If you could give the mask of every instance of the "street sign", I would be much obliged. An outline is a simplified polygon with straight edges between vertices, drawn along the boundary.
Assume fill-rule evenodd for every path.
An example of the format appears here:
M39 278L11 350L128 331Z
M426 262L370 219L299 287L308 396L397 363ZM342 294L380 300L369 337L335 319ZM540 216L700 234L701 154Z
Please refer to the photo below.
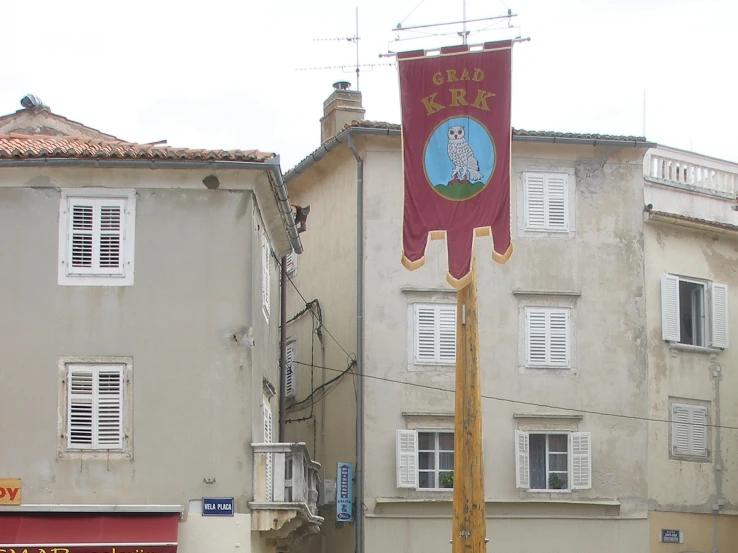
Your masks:
M350 522L353 520L352 489L352 467L351 463L341 462L337 462L337 469L336 504L336 520L340 522Z
M208 498L202 497L202 516L234 516L234 497L218 497Z
M676 529L661 529L660 542L665 543L682 543L682 538L680 530Z

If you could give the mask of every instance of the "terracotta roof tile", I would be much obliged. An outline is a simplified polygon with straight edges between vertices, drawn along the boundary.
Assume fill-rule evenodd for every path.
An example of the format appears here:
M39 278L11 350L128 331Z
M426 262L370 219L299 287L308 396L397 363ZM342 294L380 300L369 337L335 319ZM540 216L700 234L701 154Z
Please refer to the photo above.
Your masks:
M70 136L26 135L11 133L9 134L0 134L0 159L78 158L113 159L138 159L200 161L248 161L261 162L274 158L276 154L255 150L217 150L178 148L169 146L140 144L122 141L104 140L86 137Z

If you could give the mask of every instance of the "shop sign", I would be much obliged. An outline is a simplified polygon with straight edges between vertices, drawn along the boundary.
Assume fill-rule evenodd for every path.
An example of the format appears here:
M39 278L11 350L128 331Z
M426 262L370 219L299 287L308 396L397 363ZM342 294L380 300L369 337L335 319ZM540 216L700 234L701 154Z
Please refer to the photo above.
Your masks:
M0 478L0 505L20 505L21 501L21 480L18 478Z

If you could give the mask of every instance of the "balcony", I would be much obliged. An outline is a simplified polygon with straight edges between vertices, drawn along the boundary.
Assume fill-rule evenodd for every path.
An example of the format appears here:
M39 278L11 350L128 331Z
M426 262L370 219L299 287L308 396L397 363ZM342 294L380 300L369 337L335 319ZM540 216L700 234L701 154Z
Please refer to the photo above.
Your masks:
M644 158L643 173L645 182L644 191L644 198L647 209L647 219L662 222L720 232L738 233L737 197L738 193L738 164L672 148L657 147L649 150Z
M275 540L277 547L283 549L291 547L306 535L318 532L324 519L318 515L317 507L320 464L311 460L306 445L302 443L251 443L254 454L253 472L254 492L254 500L248 504L252 512L252 530L259 530L265 538Z

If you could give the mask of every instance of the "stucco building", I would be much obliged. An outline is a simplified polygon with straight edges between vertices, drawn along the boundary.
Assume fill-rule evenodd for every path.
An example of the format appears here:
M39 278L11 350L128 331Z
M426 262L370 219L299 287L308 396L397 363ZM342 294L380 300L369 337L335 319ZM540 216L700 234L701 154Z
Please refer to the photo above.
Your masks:
M487 534L489 551L612 552L674 551L665 541L676 535L684 551L730 551L735 542L738 488L730 476L738 467L730 453L738 436L720 425L735 425L737 385L729 382L731 327L728 305L733 303L738 215L734 212L738 166L660 147L639 137L512 131L511 230L515 253L505 266L492 262L490 239L477 239ZM318 539L304 545L311 551L354 551L373 553L391 550L437 553L449 551L452 488L455 291L446 284L445 241L431 241L424 267L411 273L400 265L403 193L400 126L362 120L361 94L341 86L325 101L320 147L284 176L293 202L311 206L310 227L302 237L306 248L293 275L287 311L294 316L287 329L294 357L295 391L287 432L291 440L304 440L321 463L324 482L336 479L336 462L352 462L355 470L353 524L338 521L331 488L320 497L325 523ZM663 330L674 323L675 308L684 327L681 336ZM672 300L662 308L662 293Z
M127 142L52 113L48 108L33 102L28 108L0 118L0 324L0 380L4 393L0 416L0 551L57 551L219 552L230 551L264 553L289 546L323 522L316 512L317 468L302 444L277 443L280 301L277 258L302 248L276 155L256 151L207 151Z

